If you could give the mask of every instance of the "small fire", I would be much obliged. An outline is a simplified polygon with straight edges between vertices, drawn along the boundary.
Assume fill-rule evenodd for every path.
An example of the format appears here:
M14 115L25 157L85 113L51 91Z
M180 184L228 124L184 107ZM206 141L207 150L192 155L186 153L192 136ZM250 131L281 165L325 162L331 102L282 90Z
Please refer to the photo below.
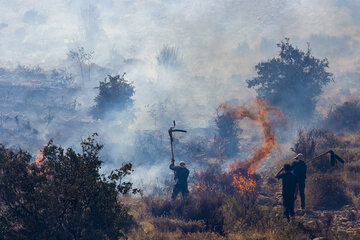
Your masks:
M38 149L40 150L37 150L36 154L37 152L37 155L35 160L35 164L39 166L40 165L42 160L43 160L43 154L42 150Z
M43 151L40 149L36 151L36 157L34 163L36 168L40 168L42 166L44 157L43 155ZM33 171L30 169L28 170L30 174L33 174ZM42 172L38 173L41 175L42 175ZM47 177L49 176L47 175L46 175Z

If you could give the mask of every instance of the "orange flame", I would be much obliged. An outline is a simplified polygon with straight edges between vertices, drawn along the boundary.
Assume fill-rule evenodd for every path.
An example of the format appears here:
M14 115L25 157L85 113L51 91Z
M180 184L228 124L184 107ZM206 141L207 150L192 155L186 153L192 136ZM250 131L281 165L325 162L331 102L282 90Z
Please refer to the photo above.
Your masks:
M243 175L239 172L240 173L234 173L232 176L233 180L231 185L236 188L238 192L242 193L247 192L254 192L256 189L256 183L255 179L248 177L247 177Z
M237 119L241 119L248 118L260 126L263 134L264 142L260 148L256 150L251 158L244 162L236 159L230 166L230 170L233 171L241 167L247 169L248 174L254 174L256 170L261 163L272 150L276 144L275 135L272 129L272 121L268 117L269 113L274 113L283 123L287 123L281 111L277 108L269 105L266 99L262 98L256 98L254 102L256 106L257 112L251 111L248 106L244 105L240 106L231 106L227 104L221 104L220 108L228 114L232 118Z
M257 188L257 182L255 174L258 167L273 149L276 145L275 134L271 127L273 123L269 117L270 113L276 116L282 123L286 124L285 118L280 110L275 107L269 105L267 101L263 98L257 98L249 104L238 106L234 106L224 103L219 106L219 109L223 111L229 117L233 119L242 119L247 118L249 119L261 127L264 142L259 149L255 150L254 154L248 160L242 161L236 158L232 164L231 164L227 173L224 173L220 179L215 178L213 180L217 183L211 184L206 184L202 181L194 186L196 190L218 190L217 184L221 187L230 184L240 194L251 193L255 193ZM224 182L217 182L222 180L221 179L229 179Z
M36 154L37 152L37 155L35 160L35 164L37 165L40 165L42 160L43 160L43 154L42 150L38 149L40 150L37 150Z
M36 151L36 157L34 162L35 166L35 167L40 168L42 166L44 157L43 155L43 151L40 149ZM29 169L28 172L31 174L33 174L33 171ZM49 176L47 175L46 175L47 177ZM38 173L41 174L43 173Z

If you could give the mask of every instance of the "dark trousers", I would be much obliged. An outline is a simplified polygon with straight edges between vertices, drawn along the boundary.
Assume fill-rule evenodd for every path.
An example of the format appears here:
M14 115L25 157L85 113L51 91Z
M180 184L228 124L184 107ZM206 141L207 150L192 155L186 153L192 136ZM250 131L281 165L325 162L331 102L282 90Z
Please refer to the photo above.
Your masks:
M179 192L181 192L184 198L189 192L188 189L188 186L186 185L180 184L176 184L174 187L172 195L172 199L175 200Z
M305 207L305 179L301 180L299 180L298 183L297 188L295 194L295 201L297 197L297 193L298 191L300 196L301 202L301 208L304 209Z
M290 217L288 216L292 216L293 217L295 215L294 210L294 195L288 194L290 195L283 195L283 205L285 209L284 214L285 216L289 221Z

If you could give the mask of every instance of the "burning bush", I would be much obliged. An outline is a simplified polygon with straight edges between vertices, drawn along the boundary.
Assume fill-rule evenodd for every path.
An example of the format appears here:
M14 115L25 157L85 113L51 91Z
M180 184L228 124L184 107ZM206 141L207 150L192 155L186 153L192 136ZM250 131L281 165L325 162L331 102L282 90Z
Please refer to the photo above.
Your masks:
M97 155L103 146L95 142L94 138L90 137L81 143L83 153L76 153L71 147L66 150L53 144L51 140L43 150L43 156L38 163L30 163L31 156L23 151L15 152L0 145L0 201L2 205L0 209L0 228L3 239L118 239L130 226L133 221L127 210L118 200L119 194L124 194L132 189L132 183L123 181L124 177L132 172L132 164L127 164L111 173L107 178L99 173L102 162Z
M231 171L225 173L221 172L219 166L211 166L203 171L199 172L195 172L193 179L195 186L195 191L217 192L221 192L233 195L233 194L248 195L255 196L259 189L260 184L257 183L262 180L259 175L253 174L249 174L246 169L241 168Z

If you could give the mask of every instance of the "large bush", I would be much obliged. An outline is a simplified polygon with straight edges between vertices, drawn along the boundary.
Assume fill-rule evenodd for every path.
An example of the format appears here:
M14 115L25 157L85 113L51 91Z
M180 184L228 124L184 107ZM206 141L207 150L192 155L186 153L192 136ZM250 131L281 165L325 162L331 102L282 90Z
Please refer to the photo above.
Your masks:
M346 184L343 179L339 176L335 174L315 174L309 177L307 181L308 185L306 189L306 193L308 205L313 208L318 209L339 209L344 206L351 203L351 199L346 192Z
M133 105L133 101L132 97L135 93L134 86L126 80L124 78L125 73L121 76L117 75L113 77L110 75L101 82L98 88L100 93L96 96L95 101L96 105L93 108L91 112L92 116L96 119L100 119L104 118L107 113L111 111L122 111L128 107Z
M90 137L81 142L82 152L77 154L72 148L64 149L55 145L51 141L43 148L43 156L38 157L35 163L30 163L31 157L28 153L21 151L15 152L0 145L0 228L3 239L117 239L125 233L132 223L132 217L128 214L127 210L119 201L119 194L125 194L133 188L131 182L124 182L123 178L131 173L132 164L125 164L122 168L115 170L107 177L98 173L102 162L99 158L99 152L103 146L95 142L94 138Z

